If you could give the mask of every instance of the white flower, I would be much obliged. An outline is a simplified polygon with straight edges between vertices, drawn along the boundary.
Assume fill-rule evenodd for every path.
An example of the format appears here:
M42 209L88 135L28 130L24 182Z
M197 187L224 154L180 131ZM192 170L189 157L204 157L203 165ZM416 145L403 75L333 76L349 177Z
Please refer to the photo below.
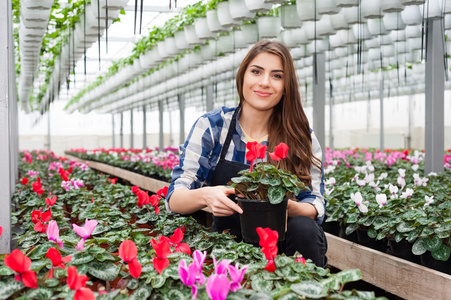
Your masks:
M400 176L404 178L405 176L405 174L406 170L404 169L398 169L398 174L399 172Z
M414 191L412 189L408 188L407 188L405 192L404 191L400 197L400 198L407 199L405 198L410 197L412 196Z
M324 174L326 175L333 172L335 170L335 166L330 165L328 166L324 169Z
M423 205L425 206L429 205L435 201L433 200L434 196L428 197L429 196L425 196L426 203Z
M437 173L433 172L431 172L427 175L430 176L437 176Z
M397 191L398 193L398 187L393 185L390 182L389 186L389 190L391 194L392 194L391 199L394 199L398 198Z
M326 187L325 190L326 196L329 196L332 192L334 189L335 188L329 189Z
M338 161L336 160L332 160L332 164L333 166L337 166L338 165Z
M378 180L382 180L386 178L387 178L388 174L384 172L384 173L381 174L378 178Z
M325 181L325 184L328 185L333 185L337 182L336 181L334 177L330 177L329 179Z
M366 182L365 180L356 179L356 182L359 187L365 186Z
M378 191L382 190L378 187L378 183L380 182L375 183L373 180L371 183L370 181L368 185L372 187L377 191Z
M371 174L367 174L364 179L364 181L368 183L370 182L374 182L375 178L374 173L369 173Z
M419 167L419 165L418 164L414 164L412 167L412 170L417 171Z
M368 207L364 204L363 203L358 206L359 210L363 213L367 213L368 211Z
M380 209L381 208L386 204L387 200L387 196L384 194L377 194L376 196L376 200L379 205Z
M358 193L351 193L351 198L358 206L362 204L363 200L362 196L360 192L356 192Z
M400 187L401 185L401 189L403 189L406 184L405 180L404 178L400 176L399 178L398 176L397 182Z
M370 172L374 172L375 170L374 166L370 165L369 167L368 165L368 171Z

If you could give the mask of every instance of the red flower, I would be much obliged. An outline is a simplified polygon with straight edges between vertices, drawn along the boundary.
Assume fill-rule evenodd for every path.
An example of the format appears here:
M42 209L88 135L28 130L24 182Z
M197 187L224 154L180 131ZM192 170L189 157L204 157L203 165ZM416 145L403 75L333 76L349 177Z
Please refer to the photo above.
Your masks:
M131 189L131 190L134 194L138 194L136 193L140 190L138 186L133 186Z
M295 261L295 262L299 263L303 263L305 266L306 262L306 261L304 257L300 256L296 258Z
M0 227L0 237L2 235L3 231L3 227L1 225Z
M107 178L110 182L111 184L115 184L118 179L116 178L113 179Z
M272 160L278 161L287 157L287 153L289 149L289 148L286 144L281 142L278 146L275 147L275 151L274 152L270 152L269 154Z
M43 191L42 186L40 182L40 178L38 177L36 182L32 183L32 187L34 192L35 192L39 195L43 194L44 193L44 189Z
M58 171L59 174L64 181L68 181L70 180L68 176L71 173L72 169L70 169L66 172L61 166ZM69 173L69 170L71 170L70 171Z
M156 257L153 260L153 265L159 274L161 274L163 270L169 266L169 261L167 257L171 252L170 246L169 245L168 238L163 238L162 240L160 236L160 241L158 242L154 239L151 240L151 244L154 249L156 253Z
M265 267L265 271L266 270L270 272L274 272L276 268L275 266L275 262L274 259L270 259L269 261L268 259L268 263Z
M7 266L15 272L16 272L15 280L22 281L24 285L30 288L37 288L37 277L35 272L30 269L31 263L31 259L25 256L19 249L16 249L9 255L6 254L4 261L6 266Z
M21 183L22 185L26 185L29 181L28 178L24 177L23 179L22 177Z
M170 244L175 247L175 252L180 252L185 253L189 255L191 254L191 251L189 245L185 243L181 243L181 240L182 242L184 236L182 230L179 228L177 228L174 232L170 239Z
M250 170L252 173L253 165L253 161L258 158L263 159L265 158L265 154L267 147L266 145L264 146L259 143L255 141L251 142L248 142L246 145L247 150L248 148L248 152L246 154L246 160L250 161L251 165Z
M119 254L121 258L124 262L128 264L130 275L135 278L139 278L140 274L141 274L142 268L141 264L138 262L137 257L137 248L133 241L129 240L124 240L120 245L119 250Z
M137 193L138 199L137 206L140 208L144 205L150 204L151 201L149 197L148 192L145 192L141 190L140 189Z
M86 282L88 281L88 277L85 275L78 275L77 270L75 266L72 266L67 268L67 273L68 275L67 280L67 284L70 289L76 291L74 296L74 300L95 300L95 297L93 293L90 289L86 288Z
M278 232L274 231L269 228L265 228L257 227L257 232L260 238L260 242L259 243L262 248L261 250L262 252L268 260L268 263L265 269L271 272L274 272L275 268L274 260L277 255L278 250L277 245L278 236Z
M47 228L47 224L44 223L49 221L51 217L51 212L50 208L47 212L41 213L41 209L37 211L33 209L31 216L31 221L35 224L34 229L34 230L39 232L46 233Z
M45 202L49 207L54 205L57 199L57 197L55 196L51 197L53 198L47 198L46 197ZM50 195L48 196L50 197Z
M63 258L61 256L59 252L54 248L49 248L47 253L45 256L49 258L52 262L52 268L50 271L48 279L49 278L53 278L53 276L54 268L57 267L64 269L65 269L66 266L62 264L68 262L71 260L72 256L67 256Z
M156 194L159 196L161 196L166 197L168 189L168 186L165 186L165 187L159 190L158 190Z

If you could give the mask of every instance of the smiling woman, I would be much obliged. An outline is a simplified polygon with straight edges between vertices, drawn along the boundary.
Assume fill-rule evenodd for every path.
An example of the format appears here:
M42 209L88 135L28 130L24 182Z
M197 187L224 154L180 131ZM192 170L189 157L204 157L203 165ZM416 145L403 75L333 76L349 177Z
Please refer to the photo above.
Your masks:
M241 63L236 79L240 103L236 108L223 107L207 113L197 120L180 152L180 164L173 169L172 182L168 190L166 207L170 211L183 214L189 214L201 209L208 207L213 214L213 229L218 232L230 232L238 240L242 240L239 215L244 213L231 196L236 190L224 186L240 171L249 168L249 163L246 159L246 143L255 141L268 146L268 151L273 151L275 146L282 142L286 144L292 149L285 160L280 163L268 157L268 162L294 174L310 189L289 200L287 208L288 212L286 239L278 244L279 251L291 256L297 251L320 266L325 266L327 261L325 255L327 247L326 239L320 225L324 219L325 203L323 193L322 170L321 166L322 150L308 122L301 103L292 57L283 43L270 41L261 41L252 48Z

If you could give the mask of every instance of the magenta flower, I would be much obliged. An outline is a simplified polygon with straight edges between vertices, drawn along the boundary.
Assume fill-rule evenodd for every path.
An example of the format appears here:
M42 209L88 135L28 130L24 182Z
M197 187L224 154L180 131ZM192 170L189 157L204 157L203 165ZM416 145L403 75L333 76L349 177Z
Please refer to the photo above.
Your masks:
M244 275L248 267L247 265L243 266L240 270L238 263L234 266L230 264L228 268L229 274L231 281L230 285L230 289L232 292L236 292L237 290L241 289L241 282L243 281Z
M226 259L223 260L218 264L214 256L213 258L216 274L221 275L227 275L228 268L230 264L230 261Z
M99 223L95 220L90 220L86 219L83 227L81 227L75 224L72 224L73 228L74 231L85 240L90 237L90 236L97 225Z
M85 239L81 239L77 244L75 247L76 250L80 251L84 249L84 245Z
M185 260L182 259L179 264L178 272L182 282L187 286L191 286L191 291L194 299L198 298L197 297L198 288L197 285L203 285L205 281L205 277L202 271L204 261L206 257L206 251L202 252L196 250L193 254L193 262L187 267Z
M60 248L63 248L63 244L62 240L59 239L59 228L56 221L55 220L51 220L48 225L47 230L48 239L52 241L53 243L57 243Z
M229 291L230 287L230 283L228 278L226 274L213 274L208 278L206 286L206 291L211 300L223 300L227 298Z

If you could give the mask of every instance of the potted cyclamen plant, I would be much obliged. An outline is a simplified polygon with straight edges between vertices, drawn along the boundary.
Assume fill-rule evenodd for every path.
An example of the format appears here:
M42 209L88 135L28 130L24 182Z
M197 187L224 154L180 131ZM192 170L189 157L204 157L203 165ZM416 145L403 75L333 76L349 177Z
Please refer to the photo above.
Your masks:
M241 229L243 238L246 242L255 243L259 243L259 237L256 230L257 227L270 228L277 231L279 235L278 241L283 241L285 237L287 214L287 205L288 199L295 197L303 190L307 189L304 184L297 176L286 170L281 169L267 162L263 162L266 156L266 151L267 147L255 142L248 142L246 146L248 150L246 154L246 159L251 162L250 169L242 170L238 174L242 176L232 178L228 184L234 188L238 196L236 200L244 212L240 216ZM270 157L277 162L287 157L288 147L285 143L280 143L273 152L269 152ZM254 166L254 162L258 159L261 159L261 163Z

